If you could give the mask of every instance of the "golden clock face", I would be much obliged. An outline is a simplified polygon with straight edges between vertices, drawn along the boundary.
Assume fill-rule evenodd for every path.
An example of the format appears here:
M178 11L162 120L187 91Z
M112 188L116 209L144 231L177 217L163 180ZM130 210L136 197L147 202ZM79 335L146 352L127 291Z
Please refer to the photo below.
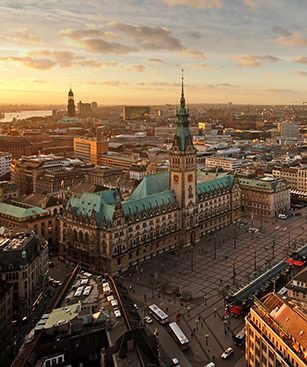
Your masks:
M191 182L193 181L193 176L194 175L190 174L188 176L188 181Z
M179 179L178 175L174 175L174 182L177 183L178 183Z

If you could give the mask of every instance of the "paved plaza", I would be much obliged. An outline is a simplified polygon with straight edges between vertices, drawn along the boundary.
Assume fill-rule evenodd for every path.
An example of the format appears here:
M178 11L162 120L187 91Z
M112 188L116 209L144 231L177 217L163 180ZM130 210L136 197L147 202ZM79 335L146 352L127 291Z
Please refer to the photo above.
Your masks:
M153 330L157 329L159 334L162 353L166 353L171 357L178 357L182 366L203 366L210 361L215 361L217 366L244 366L244 348L235 346L232 338L244 325L243 317L230 319L228 325L223 322L224 308L224 296L229 289L235 290L248 283L258 275L285 258L291 252L307 241L307 225L306 220L307 210L301 210L301 216L291 217L286 220L276 219L242 219L248 224L244 227L236 223L213 234L204 236L201 241L192 248L183 249L154 258L123 274L122 278L127 287L131 289L131 294L137 304L143 316L148 313L146 306L155 303L168 313L171 321L176 321L176 315L180 314L180 325L190 341L190 350L183 354L167 333L167 329L156 322L150 326ZM229 346L234 347L234 355L227 361L221 360L220 355ZM259 232L251 234L248 230L251 226L258 228ZM184 295L186 300L181 299L176 295L176 291Z

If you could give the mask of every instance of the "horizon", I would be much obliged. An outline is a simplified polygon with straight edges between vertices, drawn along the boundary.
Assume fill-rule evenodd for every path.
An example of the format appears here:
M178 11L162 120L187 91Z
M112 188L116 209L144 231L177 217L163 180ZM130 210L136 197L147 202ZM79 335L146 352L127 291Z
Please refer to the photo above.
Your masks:
M116 0L110 5L107 1L92 0L90 7L79 0L75 1L73 8L68 0L63 0L60 5L52 0L41 1L37 0L2 0L0 4L3 28L0 40L0 73L5 76L0 80L0 104L36 104L65 105L70 84L75 94L75 102L81 101L86 102L96 101L101 105L154 105L177 104L180 86L181 68L185 68L186 94L189 104L223 104L278 105L301 104L306 98L307 59L305 55L307 44L307 30L304 23L307 7L302 0L294 0L289 8L287 0L160 0L142 2L138 0Z

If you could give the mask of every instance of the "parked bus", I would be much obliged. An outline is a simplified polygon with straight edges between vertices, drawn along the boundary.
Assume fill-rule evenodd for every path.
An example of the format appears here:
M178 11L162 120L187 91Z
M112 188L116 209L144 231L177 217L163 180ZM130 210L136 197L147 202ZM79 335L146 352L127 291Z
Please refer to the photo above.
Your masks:
M246 333L246 327L243 327L239 332L238 334L233 337L234 341L236 345L240 346L244 345L245 341Z
M157 319L161 324L166 324L168 321L168 315L157 306L158 305L153 304L149 306L149 310L153 317Z
M189 347L189 341L176 322L173 322L169 324L169 325L172 335L182 351L187 350Z

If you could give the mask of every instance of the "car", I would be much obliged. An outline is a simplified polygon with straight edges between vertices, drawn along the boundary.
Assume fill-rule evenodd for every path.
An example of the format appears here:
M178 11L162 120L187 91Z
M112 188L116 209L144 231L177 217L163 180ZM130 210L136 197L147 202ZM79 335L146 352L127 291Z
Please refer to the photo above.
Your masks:
M176 367L180 367L180 364L177 358L173 358L172 361L172 366Z
M249 232L252 233L258 233L259 231L259 229L254 227L250 227L252 228L249 228Z
M138 305L137 304L133 304L135 310L138 310Z
M230 347L226 349L221 356L222 359L228 359L233 353L234 352L232 348Z
M150 324L154 323L153 322L152 318L149 316L145 316L144 319L145 323Z

